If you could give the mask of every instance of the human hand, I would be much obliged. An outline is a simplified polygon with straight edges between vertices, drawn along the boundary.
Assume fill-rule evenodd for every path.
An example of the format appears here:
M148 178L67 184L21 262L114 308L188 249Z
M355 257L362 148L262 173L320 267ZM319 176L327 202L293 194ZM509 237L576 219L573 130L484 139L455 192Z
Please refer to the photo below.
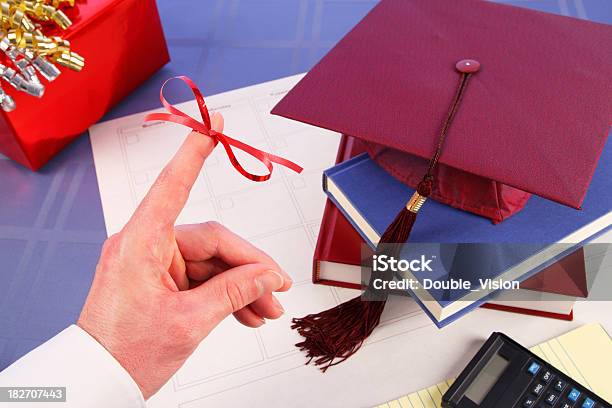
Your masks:
M125 227L105 242L91 289L77 324L105 347L129 373L138 385L146 399L158 391L180 367L212 329L231 313L247 327L260 327L266 318L273 319L282 316L283 308L271 292L288 290L292 283L291 278L266 254L216 222L174 227L176 219L187 201L191 189L207 157L214 148L213 139L192 131L171 161L163 170ZM213 130L222 131L223 118L217 114L212 116Z

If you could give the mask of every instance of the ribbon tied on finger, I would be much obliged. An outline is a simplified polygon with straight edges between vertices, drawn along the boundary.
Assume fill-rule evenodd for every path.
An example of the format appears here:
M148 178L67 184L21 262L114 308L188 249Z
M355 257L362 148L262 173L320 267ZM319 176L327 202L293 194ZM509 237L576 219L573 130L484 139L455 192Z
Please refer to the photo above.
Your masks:
M271 176L273 171L273 163L279 164L296 172L301 174L302 167L291 161L261 150L212 129L211 119L203 95L193 81L189 78L185 76L178 76L167 79L162 86L160 92L160 100L169 113L153 113L149 114L145 117L145 121L163 121L176 123L188 127L201 134L210 137L215 141L215 145L221 143L226 152L233 167L241 174L252 181L261 182L268 180ZM202 118L201 122L181 111L168 102L164 96L164 88L170 81L178 78L184 82L189 86L195 97ZM242 166L234 153L233 148L239 149L255 158L263 164L267 169L269 173L263 175L259 175L251 173Z

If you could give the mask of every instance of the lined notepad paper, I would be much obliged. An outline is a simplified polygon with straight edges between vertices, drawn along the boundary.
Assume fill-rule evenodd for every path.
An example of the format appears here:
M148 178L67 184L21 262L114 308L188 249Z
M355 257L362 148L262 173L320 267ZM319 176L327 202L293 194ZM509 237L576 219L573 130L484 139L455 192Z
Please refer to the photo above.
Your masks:
M589 324L529 349L535 354L607 401L612 401L612 390L609 369L612 365L612 340L606 331L598 324ZM441 408L441 398L452 383L454 379L441 383L388 402L378 406L378 408Z

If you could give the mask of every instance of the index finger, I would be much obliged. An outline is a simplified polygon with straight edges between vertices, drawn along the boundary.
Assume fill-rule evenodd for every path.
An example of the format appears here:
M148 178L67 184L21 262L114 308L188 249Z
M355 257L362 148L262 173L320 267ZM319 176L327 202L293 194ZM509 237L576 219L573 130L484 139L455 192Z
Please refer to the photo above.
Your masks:
M194 184L203 167L205 161L214 148L215 144L213 139L200 133L193 131L187 137L175 155L164 168L138 207L130 220L129 225L143 226L148 230L156 231L162 228L173 227L176 220L185 205ZM223 128L223 117L217 113L211 117L214 130L221 132Z

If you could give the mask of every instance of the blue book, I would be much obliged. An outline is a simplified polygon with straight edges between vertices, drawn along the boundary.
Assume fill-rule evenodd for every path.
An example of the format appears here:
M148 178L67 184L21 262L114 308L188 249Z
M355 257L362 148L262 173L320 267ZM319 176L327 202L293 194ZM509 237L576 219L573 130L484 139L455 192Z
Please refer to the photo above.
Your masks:
M435 266L432 271L406 271L402 277L418 281L418 287L406 289L438 327L442 327L482 304L503 288L479 287L475 283L499 281L523 281L582 246L612 227L612 146L607 146L603 152L582 209L576 210L533 195L523 210L497 225L485 218L447 206L430 199L420 211L409 240L402 253L402 259L418 258L419 254L433 254ZM414 191L396 179L379 166L366 154L362 154L324 171L323 188L331 200L352 224L370 247L375 248L381 235ZM425 286L432 281L446 282L470 281L473 289Z

